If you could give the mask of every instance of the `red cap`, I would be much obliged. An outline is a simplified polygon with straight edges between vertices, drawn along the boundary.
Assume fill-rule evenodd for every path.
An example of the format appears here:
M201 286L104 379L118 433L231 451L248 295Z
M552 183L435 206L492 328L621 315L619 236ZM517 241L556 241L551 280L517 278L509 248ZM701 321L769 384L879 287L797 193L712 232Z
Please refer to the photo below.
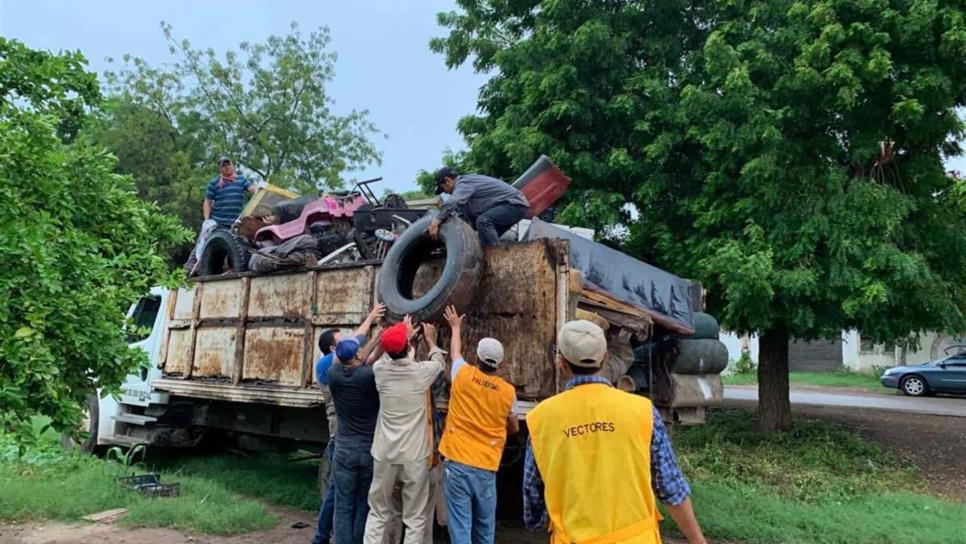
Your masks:
M381 345L385 352L392 354L396 354L404 351L408 344L408 326L404 323L397 323L384 331L381 338Z

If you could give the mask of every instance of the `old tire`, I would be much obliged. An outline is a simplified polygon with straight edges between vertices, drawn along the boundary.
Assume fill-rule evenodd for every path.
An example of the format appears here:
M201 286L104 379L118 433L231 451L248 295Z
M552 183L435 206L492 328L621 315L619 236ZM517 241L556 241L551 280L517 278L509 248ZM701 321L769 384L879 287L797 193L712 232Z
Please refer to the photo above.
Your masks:
M230 271L243 272L248 270L248 264L250 256L246 247L238 236L228 229L217 229L210 234L202 253L198 266L198 274L202 276L217 275Z
M695 312L693 315L693 326L695 333L689 338L694 339L709 339L718 340L720 329L717 320L709 314L701 312Z
M477 288L482 267L482 253L477 233L462 220L451 218L442 223L439 233L439 240L431 240L426 231L433 218L432 214L413 223L392 246L383 263L379 278L378 299L385 304L389 316L398 319L410 314L416 322L441 318L444 307L450 303L462 309L470 303ZM439 278L422 296L414 298L413 289L419 267L430 259L432 253L441 247L445 247L445 260Z
M695 375L700 374L718 374L726 368L728 361L728 354L727 347L717 339L678 339L677 344L679 354L672 366L672 372L679 374Z

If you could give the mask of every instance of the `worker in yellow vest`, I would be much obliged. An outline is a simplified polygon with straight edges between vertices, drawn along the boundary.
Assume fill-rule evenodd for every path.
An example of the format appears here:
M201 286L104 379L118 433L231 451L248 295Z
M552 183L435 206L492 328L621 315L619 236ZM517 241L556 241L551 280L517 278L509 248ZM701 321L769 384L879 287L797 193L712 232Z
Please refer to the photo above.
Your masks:
M677 463L660 416L648 399L618 390L598 374L608 353L603 329L588 320L566 322L557 337L557 365L566 382L564 391L538 404L526 417L530 435L525 459L524 480L524 519L530 531L550 530L553 544L652 544L660 542L656 498L664 503L679 528L691 544L706 544L690 502L690 488Z
M478 342L476 363L465 362L461 350L461 330L462 318L453 306L449 306L443 314L451 327L451 382L450 399L445 427L439 447L440 454L445 458L444 489L448 520L447 525L451 542L463 544L493 544L495 536L496 492L496 477L508 433L515 434L519 429L519 423L512 411L516 398L514 387L496 375L504 359L504 349L500 342L492 338L483 338Z

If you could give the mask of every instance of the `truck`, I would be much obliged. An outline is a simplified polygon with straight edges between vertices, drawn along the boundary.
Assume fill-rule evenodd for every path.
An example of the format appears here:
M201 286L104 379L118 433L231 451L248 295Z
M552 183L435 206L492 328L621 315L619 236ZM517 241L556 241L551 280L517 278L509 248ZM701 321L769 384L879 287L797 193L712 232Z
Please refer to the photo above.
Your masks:
M374 260L316 266L270 274L234 273L197 278L179 289L154 289L131 308L129 318L141 336L130 338L131 345L148 353L150 365L127 379L118 398L93 399L90 408L91 446L110 444L191 447L210 435L242 449L319 450L328 439L321 394L312 368L319 357L318 338L328 328L349 332L361 323L377 300L382 262ZM652 397L669 423L700 423L706 409L722 400L720 369L701 367L697 371L675 372L674 352L660 347L694 334L703 299L699 285L636 261L570 231L537 220L513 243L483 249L480 277L466 311L464 345L474 345L483 335L501 339L507 353L501 376L516 387L519 402L517 412L521 419L535 404L559 391L562 385L555 362L557 330L569 319L593 319L606 329L611 354L603 373L622 389ZM630 303L613 295L623 287L651 297L648 305ZM428 261L414 282L433 282L434 264ZM443 329L440 344L446 348L448 331Z

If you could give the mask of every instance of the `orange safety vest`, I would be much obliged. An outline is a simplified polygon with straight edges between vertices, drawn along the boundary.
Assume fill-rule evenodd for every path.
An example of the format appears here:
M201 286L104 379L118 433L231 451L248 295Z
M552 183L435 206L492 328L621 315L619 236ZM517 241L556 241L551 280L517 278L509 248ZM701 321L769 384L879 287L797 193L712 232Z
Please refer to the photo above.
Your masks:
M504 380L494 375L485 373L475 366L465 363L459 370L452 384L450 400L444 433L439 448L440 453L449 460L489 471L498 471L506 438L506 418L510 414L515 396L514 388Z
M528 414L527 419L535 461L545 484L545 499L550 519L551 542L555 544L659 544L660 540L658 524L659 516L651 483L650 446L653 429L653 409L650 401L603 384L591 384L578 386L543 401Z

